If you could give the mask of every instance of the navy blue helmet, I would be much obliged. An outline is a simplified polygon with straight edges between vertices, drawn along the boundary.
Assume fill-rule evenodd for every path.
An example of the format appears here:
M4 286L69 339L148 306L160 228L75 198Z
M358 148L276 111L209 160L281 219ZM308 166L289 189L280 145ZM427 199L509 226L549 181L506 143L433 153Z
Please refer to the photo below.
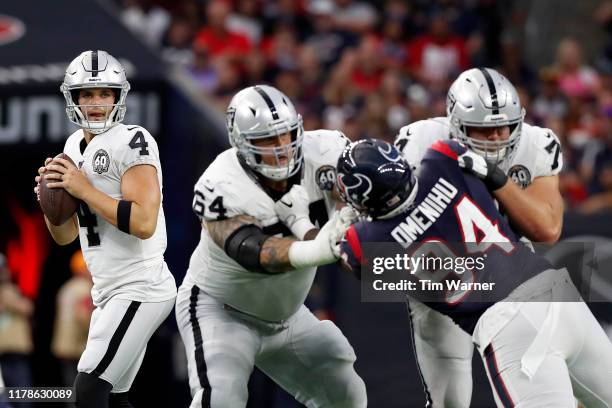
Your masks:
M409 206L416 195L417 181L408 164L397 149L393 145L377 139L355 141L347 146L338 160L337 169L337 187L344 200L358 211L374 218L387 218L397 214Z

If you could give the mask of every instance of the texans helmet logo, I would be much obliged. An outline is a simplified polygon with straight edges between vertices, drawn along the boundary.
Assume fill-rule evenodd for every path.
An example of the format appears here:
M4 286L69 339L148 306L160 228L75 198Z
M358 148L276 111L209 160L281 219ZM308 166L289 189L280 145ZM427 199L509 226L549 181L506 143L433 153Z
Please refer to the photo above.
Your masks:
M397 150L393 148L392 144L388 144L384 147L388 148L384 150L382 146L378 146L378 150L383 157L387 160L391 162L398 162L400 159L400 155L399 155Z
M363 203L369 199L369 193L371 192L373 184L369 177L359 173L356 173L349 177L357 179L357 182L353 184L347 184L346 182L348 177L342 177L345 175L339 175L340 187L345 195L350 201L350 202L361 206Z

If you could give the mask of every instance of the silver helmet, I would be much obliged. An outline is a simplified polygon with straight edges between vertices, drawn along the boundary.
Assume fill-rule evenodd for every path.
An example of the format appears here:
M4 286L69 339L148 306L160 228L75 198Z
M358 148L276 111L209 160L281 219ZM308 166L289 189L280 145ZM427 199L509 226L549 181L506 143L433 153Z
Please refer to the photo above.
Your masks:
M83 52L70 63L66 71L65 77L60 89L66 101L66 112L70 121L94 134L102 133L123 120L126 112L126 97L130 87L123 67L116 59L105 51L95 50ZM106 119L101 121L89 120L83 110L87 105L78 105L78 91L87 88L111 88L116 95L114 104L105 106L107 114Z
M466 145L475 152L485 157L486 160L497 163L509 156L518 142L521 134L522 124L525 112L521 105L518 94L514 86L502 75L494 69L486 68L474 68L465 71L455 80L448 91L446 108L450 124L451 135ZM499 127L508 125L510 129L510 135L507 140L499 141L477 140L468 136L467 127Z
M243 89L233 97L227 109L226 116L226 125L231 145L237 149L239 155L251 169L272 180L281 180L289 178L300 170L302 159L303 124L301 115L297 114L294 106L287 96L277 89L266 85L257 85ZM291 133L291 142L282 146L272 147L260 147L252 142L271 137L277 137L287 133ZM276 165L264 163L262 156L275 158ZM281 163L285 157L286 163Z

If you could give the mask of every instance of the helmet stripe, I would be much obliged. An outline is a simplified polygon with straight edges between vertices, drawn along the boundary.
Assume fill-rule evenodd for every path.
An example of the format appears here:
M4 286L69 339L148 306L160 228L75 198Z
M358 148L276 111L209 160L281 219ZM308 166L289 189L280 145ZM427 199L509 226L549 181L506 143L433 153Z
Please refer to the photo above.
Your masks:
M272 118L276 120L277 119L279 119L279 116L275 106L269 96L264 90L257 86L253 87L262 97L270 110L272 114Z
M493 108L492 114L499 114L499 107L495 85L493 80L486 68L479 68L485 78L486 81L488 86L491 97Z
M98 75L98 69L99 71L98 64L98 52L96 49L92 54L91 60L92 76L95 77Z

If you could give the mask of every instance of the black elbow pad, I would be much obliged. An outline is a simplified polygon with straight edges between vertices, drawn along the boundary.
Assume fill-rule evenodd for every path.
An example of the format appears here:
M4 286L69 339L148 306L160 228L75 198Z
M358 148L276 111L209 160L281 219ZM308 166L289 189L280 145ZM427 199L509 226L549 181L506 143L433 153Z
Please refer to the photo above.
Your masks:
M261 266L260 259L260 255L263 244L269 237L263 231L260 227L252 224L245 225L235 230L225 241L224 248L225 253L248 271L260 273L269 273Z

